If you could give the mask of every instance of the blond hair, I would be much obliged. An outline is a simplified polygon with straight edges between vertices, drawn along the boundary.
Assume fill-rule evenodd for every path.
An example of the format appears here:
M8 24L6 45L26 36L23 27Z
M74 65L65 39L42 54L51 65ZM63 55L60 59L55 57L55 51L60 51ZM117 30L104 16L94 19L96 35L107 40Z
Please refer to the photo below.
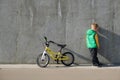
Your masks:
M91 26L93 25L96 29L97 28L99 27L98 24L94 23L92 23Z

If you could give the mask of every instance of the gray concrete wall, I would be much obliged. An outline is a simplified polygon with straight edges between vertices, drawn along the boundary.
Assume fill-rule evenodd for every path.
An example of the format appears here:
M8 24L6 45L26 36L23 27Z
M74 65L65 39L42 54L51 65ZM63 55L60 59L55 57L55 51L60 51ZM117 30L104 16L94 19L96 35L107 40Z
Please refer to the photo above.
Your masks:
M75 63L91 63L91 57L85 43L85 36L86 30L90 28L90 24L93 22L97 22L98 23L100 27L99 34L101 47L99 50L99 54L98 56L101 62L108 63L120 63L120 32L120 16L120 0L0 0L0 63L35 63L37 55L42 52L43 48L40 39L43 41L43 36L45 35L47 36L49 40L53 40L59 43L65 43L69 46L67 46L68 50L72 51L75 56Z

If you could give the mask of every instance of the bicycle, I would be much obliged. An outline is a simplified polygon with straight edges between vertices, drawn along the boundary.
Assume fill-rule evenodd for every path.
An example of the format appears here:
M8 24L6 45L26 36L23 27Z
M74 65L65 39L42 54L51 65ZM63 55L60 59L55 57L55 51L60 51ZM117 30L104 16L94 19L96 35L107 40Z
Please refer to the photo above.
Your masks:
M45 42L44 41L45 48L42 54L39 54L37 57L37 65L40 67L47 67L48 63L49 65L50 59L51 59L57 62L58 65L59 63L60 60L62 64L66 66L71 66L74 62L74 55L70 52L66 52L62 53L63 48L67 47L66 46L66 44L59 44L53 41L48 41L46 36L45 38L44 36ZM55 44L60 47L60 50L58 52L54 52L49 46L50 46L50 42L51 43Z

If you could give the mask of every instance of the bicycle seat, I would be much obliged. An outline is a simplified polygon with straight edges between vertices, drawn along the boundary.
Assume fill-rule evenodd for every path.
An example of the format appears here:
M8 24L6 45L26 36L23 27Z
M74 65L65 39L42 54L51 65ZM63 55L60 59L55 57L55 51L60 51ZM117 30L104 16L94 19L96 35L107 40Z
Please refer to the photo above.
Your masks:
M66 44L57 44L57 46L60 46L62 48L66 47Z

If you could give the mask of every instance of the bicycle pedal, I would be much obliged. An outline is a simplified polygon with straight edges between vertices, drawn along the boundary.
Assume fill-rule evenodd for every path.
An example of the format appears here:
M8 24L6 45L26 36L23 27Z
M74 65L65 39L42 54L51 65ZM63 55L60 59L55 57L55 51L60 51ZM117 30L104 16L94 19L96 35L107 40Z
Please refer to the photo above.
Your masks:
M58 60L57 63L58 64L60 64Z
M60 64L58 59L54 61L58 62L56 63L59 64Z

